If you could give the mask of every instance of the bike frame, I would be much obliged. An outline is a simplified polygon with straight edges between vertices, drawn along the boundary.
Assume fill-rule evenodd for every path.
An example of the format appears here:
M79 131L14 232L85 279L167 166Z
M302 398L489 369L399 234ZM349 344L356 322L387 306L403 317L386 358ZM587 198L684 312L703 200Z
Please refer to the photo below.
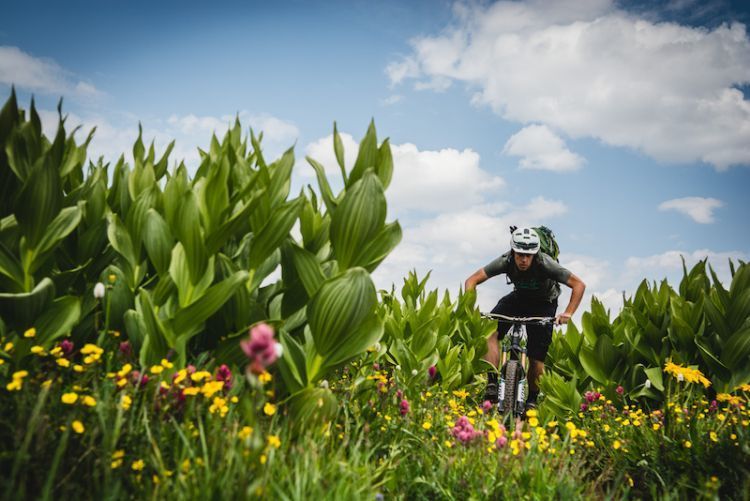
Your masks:
M524 413L526 378L528 367L528 362L525 348L521 346L524 339L528 339L526 325L542 325L554 322L554 317L514 317L498 314L489 313L481 315L485 318L512 323L508 333L510 337L504 337L509 341L503 343L500 365L500 373L502 377L506 372L506 364L510 361L518 361L520 365L520 377L515 388L504 388L504 379L501 380L501 385L498 406L499 412L504 413L511 411L503 408L504 395L505 391L512 391L514 404L511 412L518 418Z

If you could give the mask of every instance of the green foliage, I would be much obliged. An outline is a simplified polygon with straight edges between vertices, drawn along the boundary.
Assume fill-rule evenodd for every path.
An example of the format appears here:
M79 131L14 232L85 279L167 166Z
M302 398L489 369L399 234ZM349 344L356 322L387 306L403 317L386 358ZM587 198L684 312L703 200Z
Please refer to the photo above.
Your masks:
M382 301L379 312L385 326L385 333L382 344L385 360L398 367L406 374L416 374L413 381L423 381L430 367L435 366L443 387L450 389L461 387L473 380L475 373L484 368L485 362L480 359L486 353L486 339L494 329L492 324L482 319L474 305L476 297L474 292L460 293L456 302L452 302L447 292L439 302L437 289L427 293L426 286L429 273L421 282L415 272L411 272L404 280L401 292L402 303L393 290L389 292L381 291Z
M587 389L600 388L606 395L613 396L618 385L632 398L646 398L653 404L665 399L665 387L661 369L670 361L679 365L695 365L710 380L712 392L728 392L750 381L750 299L750 266L741 261L737 269L731 261L732 283L726 291L711 267L706 272L706 261L700 261L689 271L684 267L684 275L677 292L664 281L659 285L642 282L633 298L627 299L620 314L613 321L596 298L592 300L591 310L583 315L583 336L572 323L568 325L566 335L555 335L549 353L549 364L556 375L543 378L541 385L550 400L550 410L561 417L575 411L569 384L562 384L560 376L575 385L580 395Z

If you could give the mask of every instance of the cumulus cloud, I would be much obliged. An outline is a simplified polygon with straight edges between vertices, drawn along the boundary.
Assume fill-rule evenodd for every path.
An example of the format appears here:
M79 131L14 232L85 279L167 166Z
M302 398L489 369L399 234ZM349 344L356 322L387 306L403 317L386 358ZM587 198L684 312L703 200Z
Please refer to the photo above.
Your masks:
M678 163L704 161L721 170L737 164L750 164L750 103L736 86L750 82L750 44L744 24L735 23L710 29L647 20L621 10L611 0L531 0L526 2L502 1L488 5L482 3L458 4L455 23L437 35L413 39L413 53L387 67L393 85L412 79L420 88L435 86L435 82L463 81L476 91L472 102L490 107L498 114L511 122L545 124L574 138L594 137L607 144L635 149L663 162Z
M563 140L545 125L532 125L524 128L512 136L506 143L503 150L505 154L522 157L519 164L522 169L534 169L561 172L578 170L584 164L584 159L567 148Z
M47 94L61 95L84 99L97 98L103 94L91 83L79 80L70 72L60 66L52 60L36 57L21 50L17 47L9 46L0 46L0 83L7 85Z
M713 212L716 209L723 206L723 202L715 198L693 197L685 197L683 198L671 199L660 204L658 208L662 211L673 210L684 214L688 216L698 223L705 224L713 223L715 221Z
M438 150L421 150L413 143L391 145L394 165L393 178L387 192L389 207L397 216L409 212L434 213L460 210L483 203L485 199L503 187L505 183L501 177L492 175L481 167L479 154L470 149L460 150L449 148ZM333 134L307 144L305 150L306 154L322 164L328 176L337 176L340 170L336 161L333 146ZM345 164L349 171L354 164L358 151L358 144L350 134L340 133L345 155ZM315 174L311 167L300 165L301 175L310 177Z

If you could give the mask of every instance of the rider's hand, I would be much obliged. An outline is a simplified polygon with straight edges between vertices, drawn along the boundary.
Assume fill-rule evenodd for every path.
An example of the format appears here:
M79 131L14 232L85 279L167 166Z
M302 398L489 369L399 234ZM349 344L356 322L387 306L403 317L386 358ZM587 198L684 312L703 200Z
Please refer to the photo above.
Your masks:
M571 317L571 315L566 313L562 313L562 314L556 316L555 320L555 324L558 325L567 324Z

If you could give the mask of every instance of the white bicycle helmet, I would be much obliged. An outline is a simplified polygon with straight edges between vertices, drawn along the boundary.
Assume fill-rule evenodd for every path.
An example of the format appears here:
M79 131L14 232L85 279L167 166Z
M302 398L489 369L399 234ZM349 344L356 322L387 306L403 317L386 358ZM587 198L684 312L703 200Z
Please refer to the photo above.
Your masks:
M540 240L536 231L531 228L526 227L524 228L518 228L512 232L511 245L512 250L518 253L527 254L538 254L540 247Z

